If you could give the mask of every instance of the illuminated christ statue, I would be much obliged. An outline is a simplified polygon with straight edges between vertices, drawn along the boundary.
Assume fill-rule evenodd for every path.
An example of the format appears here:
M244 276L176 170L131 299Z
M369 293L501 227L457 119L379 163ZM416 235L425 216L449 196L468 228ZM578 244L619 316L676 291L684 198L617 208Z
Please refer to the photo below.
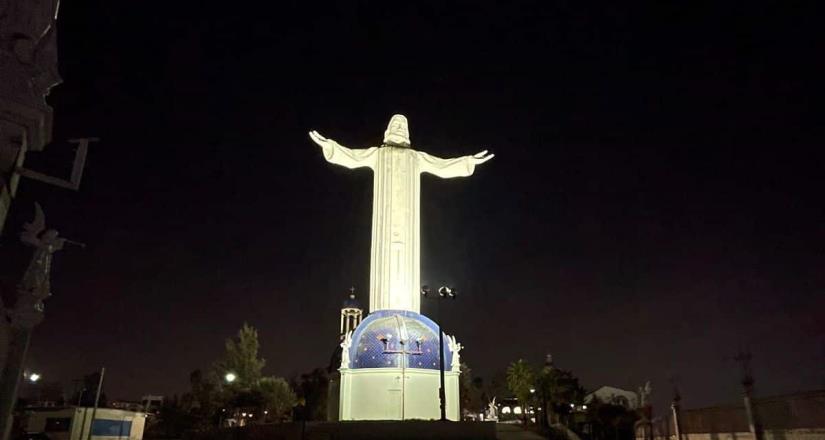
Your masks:
M322 136L316 130L309 133L312 140L322 147L325 159L329 162L349 168L370 167L374 172L371 257L370 278L370 312L386 309L420 312L420 173L425 172L444 178L465 177L473 174L475 166L485 162L494 157L485 150L475 155L449 159L439 158L411 148L407 119L402 115L394 115L389 122L382 146L360 149L350 149Z

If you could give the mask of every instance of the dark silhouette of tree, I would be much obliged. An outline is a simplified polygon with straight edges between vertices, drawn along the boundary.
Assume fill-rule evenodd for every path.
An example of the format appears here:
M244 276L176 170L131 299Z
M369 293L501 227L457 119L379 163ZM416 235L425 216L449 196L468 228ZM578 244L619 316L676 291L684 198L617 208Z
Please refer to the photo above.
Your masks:
M588 403L588 408L586 414L586 420L592 427L592 440L632 440L635 436L633 427L638 417L637 413L622 406L602 402L597 398L595 398Z
M261 372L266 364L264 359L258 357L259 345L257 331L245 322L235 340L227 339L225 343L225 354L214 364L208 379L216 383L217 406L221 413L231 416L243 409L257 416L247 422L260 423L268 420L281 421L288 413L296 401L295 393L284 379L276 377L264 377ZM227 372L234 374L234 381L230 382L225 380Z
M546 366L540 370L536 377L536 383L537 397L542 403L546 416L543 421L543 426L548 426L553 422L551 414L556 414L559 418L559 422L563 421L570 428L572 411L571 404L582 404L585 392L571 371L559 369L551 366Z
M246 419L246 423L263 423L269 421L281 421L287 417L296 400L295 393L284 379L272 376L263 376L262 370L265 366L265 360L258 357L259 344L257 330L245 323L239 331L236 338L226 339L224 355L206 372L197 369L190 374L191 391L183 396L180 402L180 409L192 417L188 421L193 429L198 430L210 429L220 425L222 421L232 418L238 419L244 412L255 416ZM233 373L233 381L226 381L227 373ZM172 417L177 409L172 407Z
M100 372L96 371L84 376L77 390L74 392L69 401L73 405L79 403L80 406L90 407L94 406L97 389L100 379ZM105 393L105 382L104 382L98 403L98 407L106 407L108 403L107 397Z
M298 399L302 401L304 406L301 416L306 420L325 420L327 413L329 378L325 368L315 368L311 372L302 374L298 379L294 380L294 388L297 394Z
M524 359L520 359L511 363L507 370L507 384L509 389L518 400L522 409L523 423L527 424L527 411L531 397L531 391L534 387L535 373L532 367Z

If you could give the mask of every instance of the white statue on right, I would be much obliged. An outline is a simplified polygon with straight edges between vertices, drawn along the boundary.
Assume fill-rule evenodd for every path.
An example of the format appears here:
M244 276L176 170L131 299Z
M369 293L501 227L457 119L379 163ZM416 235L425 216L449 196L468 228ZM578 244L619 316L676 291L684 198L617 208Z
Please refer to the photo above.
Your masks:
M496 403L496 397L492 397L494 398L488 403L488 407L485 416L485 420L490 421L497 421L498 417Z
M460 352L463 348L462 344L458 343L454 335L448 337L448 343L449 349L452 354L451 371L456 372L460 371Z
M344 335L344 339L340 345L342 349L341 358L341 363L340 368L350 368L350 357L349 350L352 343L352 331L349 331Z
M650 396L652 392L652 388L650 382L651 381L646 381L645 385L638 388L639 408L643 408L650 403Z

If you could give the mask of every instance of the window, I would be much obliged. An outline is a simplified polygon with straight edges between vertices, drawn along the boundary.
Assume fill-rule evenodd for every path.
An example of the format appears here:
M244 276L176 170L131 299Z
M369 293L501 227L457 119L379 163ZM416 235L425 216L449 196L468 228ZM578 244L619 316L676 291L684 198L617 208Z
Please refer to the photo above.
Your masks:
M70 418L53 418L49 417L51 418L46 418L45 427L45 432L65 432L69 431L71 420Z
M91 429L93 436L125 437L130 437L132 420L119 420L99 419L95 419Z

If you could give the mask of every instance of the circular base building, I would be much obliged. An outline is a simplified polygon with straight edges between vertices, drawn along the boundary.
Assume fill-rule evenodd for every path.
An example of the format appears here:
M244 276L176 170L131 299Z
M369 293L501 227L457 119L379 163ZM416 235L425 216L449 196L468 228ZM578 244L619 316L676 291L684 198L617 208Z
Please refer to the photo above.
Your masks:
M380 310L372 313L345 337L342 347L340 374L339 420L373 420L440 419L439 387L440 383L440 371L438 325L427 317L411 311L401 310ZM444 339L446 414L449 420L459 420L459 372L458 351L461 346L445 334Z

